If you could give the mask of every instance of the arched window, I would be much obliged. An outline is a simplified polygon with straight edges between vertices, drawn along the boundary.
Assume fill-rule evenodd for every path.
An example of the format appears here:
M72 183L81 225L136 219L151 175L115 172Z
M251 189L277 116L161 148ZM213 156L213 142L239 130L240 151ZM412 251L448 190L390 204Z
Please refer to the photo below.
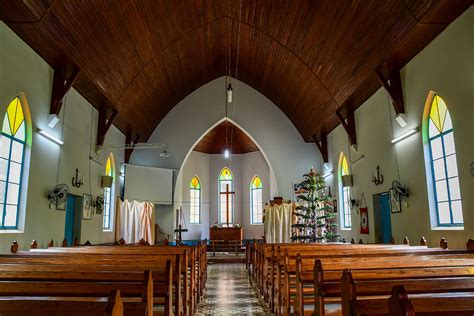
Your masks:
M233 176L231 170L225 166L222 170L219 176L219 223L233 223L233 194L224 194L227 192L233 192ZM227 220L227 204L229 208L229 217ZM229 201L226 200L229 199Z
M430 92L425 108L423 118L423 140L425 151L425 161L427 173L428 192L430 201L430 207L431 211L436 210L437 224L431 226L463 226L463 222L462 207L456 154L451 116L446 104L442 98L433 92Z
M251 224L263 224L263 198L262 196L263 188L261 179L257 176L254 176L251 182L250 194L251 202Z
M200 218L201 212L201 184L197 176L196 176L194 177L193 177L190 183L190 223L193 224L200 224L201 216Z
M338 178L339 190L339 196L341 213L341 225L343 229L351 229L351 219L350 190L350 186L343 186L343 176L349 175L349 166L345 155L341 151L339 162Z
M18 224L20 205L22 190L26 190L22 183L25 160L25 150L27 139L30 139L31 128L27 124L26 120L30 114L25 112L20 97L16 96L10 103L6 111L3 122L0 144L0 210L1 214L0 223L0 229L14 229L18 228Z
M115 165L114 158L111 152L106 163L105 174L107 176L112 177L112 182L110 187L104 187L104 203L103 224L103 230L112 230L112 222L115 191Z

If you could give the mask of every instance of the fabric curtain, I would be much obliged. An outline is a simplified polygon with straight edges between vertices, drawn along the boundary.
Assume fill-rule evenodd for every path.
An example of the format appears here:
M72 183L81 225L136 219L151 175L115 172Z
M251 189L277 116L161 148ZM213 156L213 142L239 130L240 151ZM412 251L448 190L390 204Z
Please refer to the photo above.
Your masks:
M150 202L144 202L124 200L118 203L117 212L117 219L116 240L123 238L126 243L137 243L141 238L151 244L154 244L154 235L153 231L154 227L154 219L153 215L154 205Z
M264 221L265 238L267 243L286 243L290 242L291 234L292 217L293 207L293 203L283 203L279 205L277 204L272 205L270 204L266 205L265 210L265 223Z

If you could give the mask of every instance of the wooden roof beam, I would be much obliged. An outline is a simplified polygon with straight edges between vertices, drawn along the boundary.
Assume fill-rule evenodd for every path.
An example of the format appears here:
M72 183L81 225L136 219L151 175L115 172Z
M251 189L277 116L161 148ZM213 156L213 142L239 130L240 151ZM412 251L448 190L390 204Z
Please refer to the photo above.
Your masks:
M318 140L316 136L314 134L313 137L314 141L322 156L323 162L323 163L327 163L329 162L328 155L327 136L327 134L326 133L322 133L320 138L322 139Z
M50 109L50 115L59 115L62 105L63 99L78 77L80 70L79 68L75 67L69 77L65 79L65 70L63 66L62 68L58 68L54 70L53 82L52 89Z
M379 80L386 91L389 95L391 99L396 115L405 114L405 108L404 103L403 90L401 81L400 70L398 69L393 70L389 71L389 75L385 76L380 66L375 71Z
M355 123L354 110L352 109L348 109L347 114L347 121L344 119L339 109L336 111L336 115L347 134L349 138L349 140L352 146L357 150L357 143L356 132Z
M107 111L106 107L102 107L99 109L98 128L97 135L96 146L100 146L104 145L105 137L113 122L118 112L115 108L113 111L111 115L107 121L106 115Z

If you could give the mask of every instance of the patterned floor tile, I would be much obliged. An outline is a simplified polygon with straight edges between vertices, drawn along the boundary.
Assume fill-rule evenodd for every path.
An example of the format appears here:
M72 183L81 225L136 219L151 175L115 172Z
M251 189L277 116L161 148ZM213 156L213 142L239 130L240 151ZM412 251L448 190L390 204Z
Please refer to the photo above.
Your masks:
M249 278L244 264L210 264L208 267L208 277L204 297L198 307L197 315L272 315L269 311L265 303L260 296L250 284Z

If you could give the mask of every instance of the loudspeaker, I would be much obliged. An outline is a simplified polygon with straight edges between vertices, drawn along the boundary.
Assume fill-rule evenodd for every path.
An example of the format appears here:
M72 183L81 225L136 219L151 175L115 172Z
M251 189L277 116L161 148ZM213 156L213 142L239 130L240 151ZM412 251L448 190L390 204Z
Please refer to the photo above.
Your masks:
M353 183L353 180L352 175L343 175L342 178L342 183L343 187L352 187Z
M103 175L102 177L101 184L102 188L111 188L113 182L113 178L114 177L110 176Z

